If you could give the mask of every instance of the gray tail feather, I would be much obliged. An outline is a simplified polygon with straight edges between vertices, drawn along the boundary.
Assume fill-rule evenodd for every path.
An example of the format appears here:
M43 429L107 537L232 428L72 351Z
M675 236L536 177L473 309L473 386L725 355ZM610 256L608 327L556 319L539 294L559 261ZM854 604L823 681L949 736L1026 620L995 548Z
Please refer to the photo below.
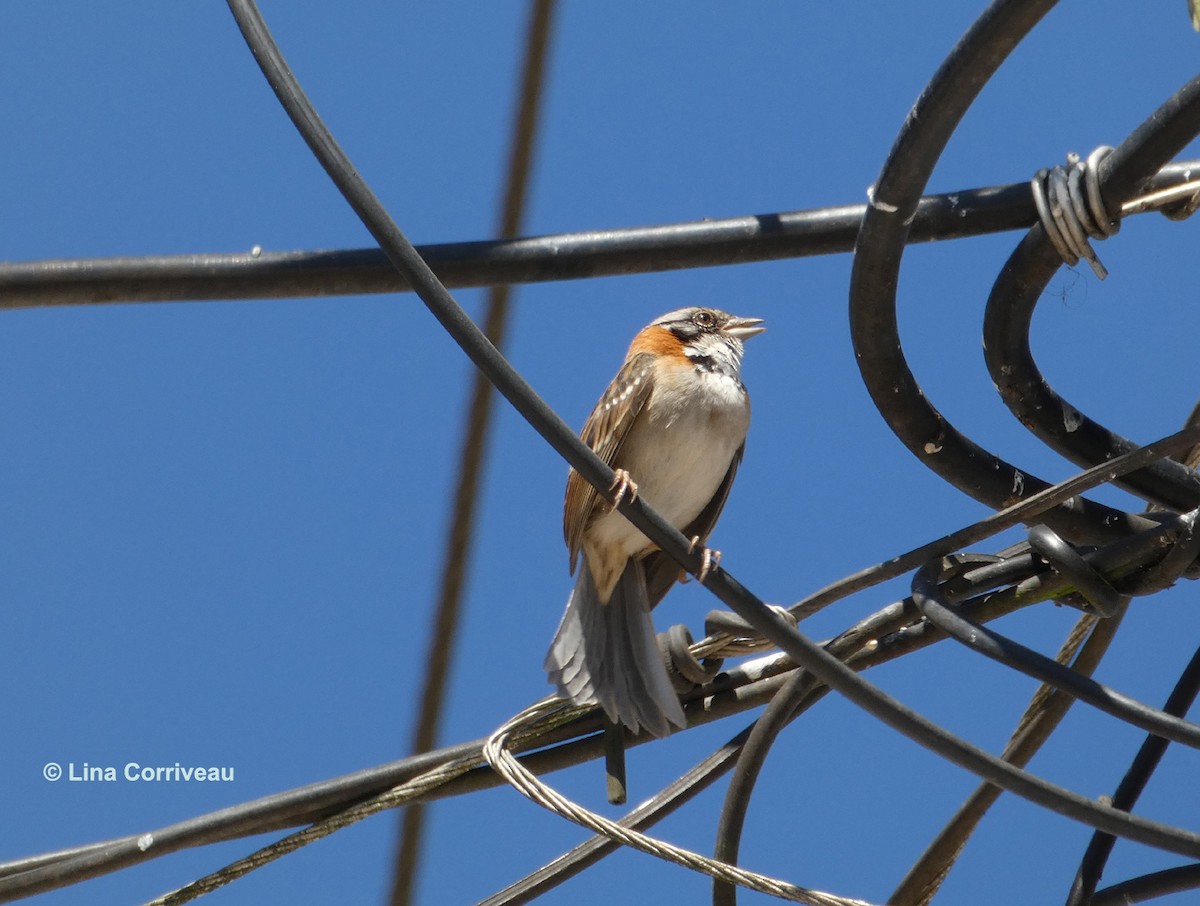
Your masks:
M636 733L640 727L659 737L669 735L672 726L686 727L684 714L663 662L651 617L644 570L641 561L629 561L607 605L600 602L585 558L581 566L577 582L544 663L551 683L558 687L560 694L577 704L599 703L612 721L621 723Z

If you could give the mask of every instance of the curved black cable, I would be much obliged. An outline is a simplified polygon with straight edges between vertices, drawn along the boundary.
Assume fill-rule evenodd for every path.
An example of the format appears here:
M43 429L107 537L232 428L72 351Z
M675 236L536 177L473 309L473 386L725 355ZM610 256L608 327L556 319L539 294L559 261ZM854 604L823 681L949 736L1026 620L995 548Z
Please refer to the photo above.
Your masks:
M614 474L505 359L448 292L378 200L328 130L295 79L252 0L226 0L252 53L280 102L321 166L396 268L459 347L524 418L584 479L611 499ZM702 552L693 549L686 538L639 498L625 498L621 502L618 510L661 549L695 575L705 566ZM726 594L747 593L718 566L710 571L705 585L713 590L724 588Z
M996 661L1072 695L1079 700L1143 730L1193 748L1200 748L1200 726L1145 704L1079 673L1036 651L959 615L947 605L938 586L939 575L943 567L942 561L936 561L917 571L912 582L912 598L928 620L954 639Z
M744 825L753 791L769 751L783 729L809 707L829 692L828 687L823 687L807 670L795 670L773 697L758 719L748 730L748 734L733 766L734 770L725 794L718 822L714 858L730 864L737 864ZM736 906L738 885L713 878L712 901L715 906ZM853 629L832 641L827 649L835 653L844 648L851 649L862 640ZM852 656L846 663L853 664L855 660Z
M1112 797L1112 806L1128 811L1132 809L1158 766L1168 746L1167 740L1155 735L1149 735L1142 744ZM1077 873L1067 898L1066 906L1088 906L1099 882L1105 865L1116 841L1111 835L1095 833L1083 856ZM1198 648L1180 676L1162 709L1165 713L1182 717L1191 707L1200 691L1200 648Z
M877 182L857 241L850 286L850 320L852 339L861 374L876 407L898 437L921 462L962 491L997 509L1047 487L1047 483L1016 468L959 433L926 398L904 359L895 311L900 264L914 211L935 164L958 123L982 87L1025 34L1055 5L1055 0L998 0L986 10L945 60L906 119ZM1042 520L1070 539L1095 543L1147 527L1145 519L1077 497L1044 514Z
M1077 598L1082 597L1081 608L1085 608L1102 617L1110 617L1123 610L1130 597L1120 594L1105 577L1090 566L1083 556L1051 529L1044 525L1035 525L1028 530L1028 541L1031 549L1053 566L1058 573L1068 580L1075 590L1075 594L1065 599L1064 603L1076 603Z
M984 358L1000 396L1019 421L1049 446L1077 464L1087 465L1105 461L1137 446L1085 415L1050 387L1034 360L1029 341L1033 313L1049 281L1062 265L1041 223L1035 225L1013 252L995 282L984 313ZM1138 191L1162 162L1180 151L1200 132L1200 76L1196 76L1150 116L1099 166L1100 186L1108 211L1119 210L1119 204ZM1125 476L1117 484L1144 498L1177 511L1189 510L1200 504L1200 476L1180 463L1167 460Z
M1128 906L1171 894L1200 888L1200 862L1152 873L1128 880L1097 892L1088 906Z
M790 721L797 703L815 684L812 675L803 670L796 670L770 702L762 714L751 726L745 743L734 766L734 773L726 790L718 822L713 858L729 864L737 864L740 852L740 843L751 796L767 754L778 735ZM737 885L713 877L712 888L712 906L735 906L737 899Z

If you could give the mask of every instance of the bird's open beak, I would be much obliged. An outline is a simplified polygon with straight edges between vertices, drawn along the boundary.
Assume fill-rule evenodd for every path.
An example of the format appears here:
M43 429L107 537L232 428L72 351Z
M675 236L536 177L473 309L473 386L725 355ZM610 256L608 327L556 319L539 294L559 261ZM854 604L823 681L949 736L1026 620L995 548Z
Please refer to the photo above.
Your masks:
M723 328L723 332L739 340L745 340L764 332L767 328L760 326L764 320L760 318L752 318L732 317Z

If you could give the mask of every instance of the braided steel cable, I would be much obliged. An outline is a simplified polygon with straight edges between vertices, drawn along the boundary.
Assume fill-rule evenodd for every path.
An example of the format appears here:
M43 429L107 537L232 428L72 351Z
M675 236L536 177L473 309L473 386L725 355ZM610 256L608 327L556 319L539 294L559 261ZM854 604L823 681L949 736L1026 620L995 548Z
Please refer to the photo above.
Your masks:
M866 901L843 897L801 886L742 869L723 861L712 859L648 836L632 828L603 817L572 802L540 782L514 758L507 747L512 735L543 714L547 707L554 707L553 702L533 706L510 719L494 732L484 747L484 754L490 764L513 786L534 802L578 824L624 845L703 873L730 884L736 884L786 900L817 906L870 906Z
M635 830L644 830L672 813L716 782L731 766L750 732L748 727L734 737L663 790L633 809L618 822L623 827ZM495 894L480 901L478 906L516 906L530 902L619 849L621 844L607 835L597 834L577 847Z

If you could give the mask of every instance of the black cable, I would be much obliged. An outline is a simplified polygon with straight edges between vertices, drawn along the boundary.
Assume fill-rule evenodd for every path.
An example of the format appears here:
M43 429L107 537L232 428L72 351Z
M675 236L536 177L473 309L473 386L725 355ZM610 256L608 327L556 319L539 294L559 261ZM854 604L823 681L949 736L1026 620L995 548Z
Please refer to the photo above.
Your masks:
M851 252L867 206L859 204L660 225L586 231L512 239L429 244L416 247L446 287L457 288L569 280L737 264ZM0 262L0 310L62 305L209 300L274 299L403 292L412 288L379 248L343 250L219 253L11 262ZM968 189L921 198L907 241L930 242L1029 228L1038 218L1027 181L996 187ZM1200 167L1200 160L1170 164L1154 179L1153 187L1165 188L1183 181Z
M1018 420L1049 446L1077 464L1087 465L1104 461L1135 448L1136 444L1088 417L1050 388L1034 359L1029 343L1033 314L1050 280L1063 264L1040 223L1034 226L1014 251L995 282L986 307L984 321L984 352L989 372L1001 397ZM1182 150L1200 131L1200 75L1190 81L1141 124L1117 149L1099 164L1100 186L1108 211L1119 211L1119 205L1139 190L1162 162ZM1126 476L1116 484L1144 498L1176 511L1189 510L1200 504L1200 475L1178 462L1164 461Z

